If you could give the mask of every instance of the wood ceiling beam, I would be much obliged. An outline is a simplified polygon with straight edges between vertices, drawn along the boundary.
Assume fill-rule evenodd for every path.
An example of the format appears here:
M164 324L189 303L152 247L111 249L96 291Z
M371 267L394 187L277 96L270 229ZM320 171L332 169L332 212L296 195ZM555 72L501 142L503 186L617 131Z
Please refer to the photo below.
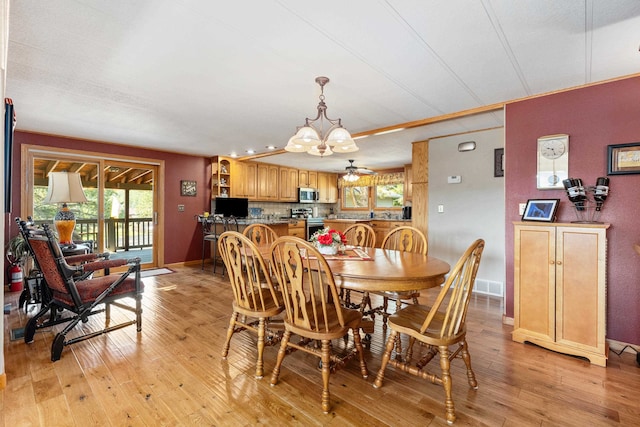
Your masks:
M497 103L455 112L418 120L370 130L353 134L352 138L363 137L378 134L424 126L445 121L474 115L499 110L504 108L505 103ZM236 159L238 160L253 160L279 154L284 154L287 150L282 149L269 152L246 156Z

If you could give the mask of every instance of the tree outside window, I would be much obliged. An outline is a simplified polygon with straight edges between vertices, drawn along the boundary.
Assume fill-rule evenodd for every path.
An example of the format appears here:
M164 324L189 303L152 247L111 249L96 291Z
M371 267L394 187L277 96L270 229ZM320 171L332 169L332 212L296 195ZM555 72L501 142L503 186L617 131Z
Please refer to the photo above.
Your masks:
M343 208L362 209L369 209L369 187L343 187Z
M400 184L384 185L377 185L375 188L375 196L374 202L376 208L398 208L403 206L403 188L404 186L401 182Z

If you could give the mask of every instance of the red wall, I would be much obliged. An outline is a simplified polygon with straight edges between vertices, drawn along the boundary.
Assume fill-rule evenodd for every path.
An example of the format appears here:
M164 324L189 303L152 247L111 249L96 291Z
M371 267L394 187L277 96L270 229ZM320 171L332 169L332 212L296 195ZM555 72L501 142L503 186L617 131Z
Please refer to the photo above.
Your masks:
M536 159L537 137L561 133L569 134L569 173L571 177L581 178L585 184L593 185L598 176L607 176L607 145L640 142L640 76L627 79L509 104L505 110L506 136L505 146L506 236L506 315L513 317L513 221L519 221L518 204L533 198L557 198L561 200L558 215L559 223L577 220L564 190L536 190ZM640 243L640 174L610 176L610 194L603 208L601 221L611 223L608 234L607 315L607 338L627 343L640 344L640 258L633 248L633 243Z
M168 264L201 259L201 232L194 218L196 214L210 210L210 158L195 156L83 140L21 132L16 132L14 136L14 144L12 186L12 213L6 219L9 228L6 232L6 236L10 237L16 234L17 230L12 218L23 214L20 211L22 193L21 148L22 144L36 145L85 151L89 154L100 153L122 155L143 159L163 160L165 164L165 188L158 189L164 196L164 247L159 248L164 251L164 262ZM180 180L197 180L197 197L180 196ZM177 204L185 204L185 212L178 212Z

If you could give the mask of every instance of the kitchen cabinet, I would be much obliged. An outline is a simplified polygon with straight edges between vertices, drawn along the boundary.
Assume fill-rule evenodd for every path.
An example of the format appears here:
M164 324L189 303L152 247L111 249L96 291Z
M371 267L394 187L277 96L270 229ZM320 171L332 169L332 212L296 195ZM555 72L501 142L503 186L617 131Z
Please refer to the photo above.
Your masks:
M317 187L319 191L319 203L336 203L338 200L337 174L331 173L317 172Z
M293 219L289 221L288 230L288 235L298 237L302 239L306 239L306 220L302 219L297 220Z
M412 201L412 164L408 164L404 166L404 185L403 190L405 206L407 201L408 202Z
M299 174L298 169L284 167L280 167L279 170L280 179L279 182L279 200L287 202L298 202L298 184Z
M232 165L232 193L233 197L243 197L251 199L256 199L257 195L257 163L251 162L234 161Z
M220 197L229 197L231 190L231 159L220 156L216 156L212 158L211 164L212 168L211 187L211 198Z
M318 173L315 171L299 170L299 187L311 188L318 189Z
M606 232L609 224L542 224L518 222L514 226L514 330L511 338L519 343L527 341L554 351L587 358L592 364L606 366L608 347L605 340L606 332Z
M376 238L376 247L381 247L382 242L387 234L392 230L398 227L406 225L411 225L410 222L397 221L381 220L371 220L370 223L375 232Z
M279 174L279 166L265 163L257 163L257 200L277 200L279 193L278 194Z

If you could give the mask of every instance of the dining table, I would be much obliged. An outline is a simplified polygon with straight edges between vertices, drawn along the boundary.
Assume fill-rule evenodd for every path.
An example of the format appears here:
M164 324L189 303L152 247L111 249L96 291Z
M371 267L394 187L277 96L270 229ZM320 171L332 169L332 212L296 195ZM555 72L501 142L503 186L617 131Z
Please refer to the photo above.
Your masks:
M324 256L330 266L337 287L362 292L402 292L423 290L435 287L444 283L446 274L450 271L450 265L445 261L435 257L409 252L388 249L376 248L356 247L358 248L348 248L343 255L334 255ZM260 246L259 250L264 259L268 260L270 255L268 246Z
M341 288L363 292L398 292L417 291L432 288L444 283L446 274L450 271L450 264L438 258L426 255L389 249L373 248L358 248L356 253L362 253L361 257L348 255L338 256L325 257L332 271L336 285Z

